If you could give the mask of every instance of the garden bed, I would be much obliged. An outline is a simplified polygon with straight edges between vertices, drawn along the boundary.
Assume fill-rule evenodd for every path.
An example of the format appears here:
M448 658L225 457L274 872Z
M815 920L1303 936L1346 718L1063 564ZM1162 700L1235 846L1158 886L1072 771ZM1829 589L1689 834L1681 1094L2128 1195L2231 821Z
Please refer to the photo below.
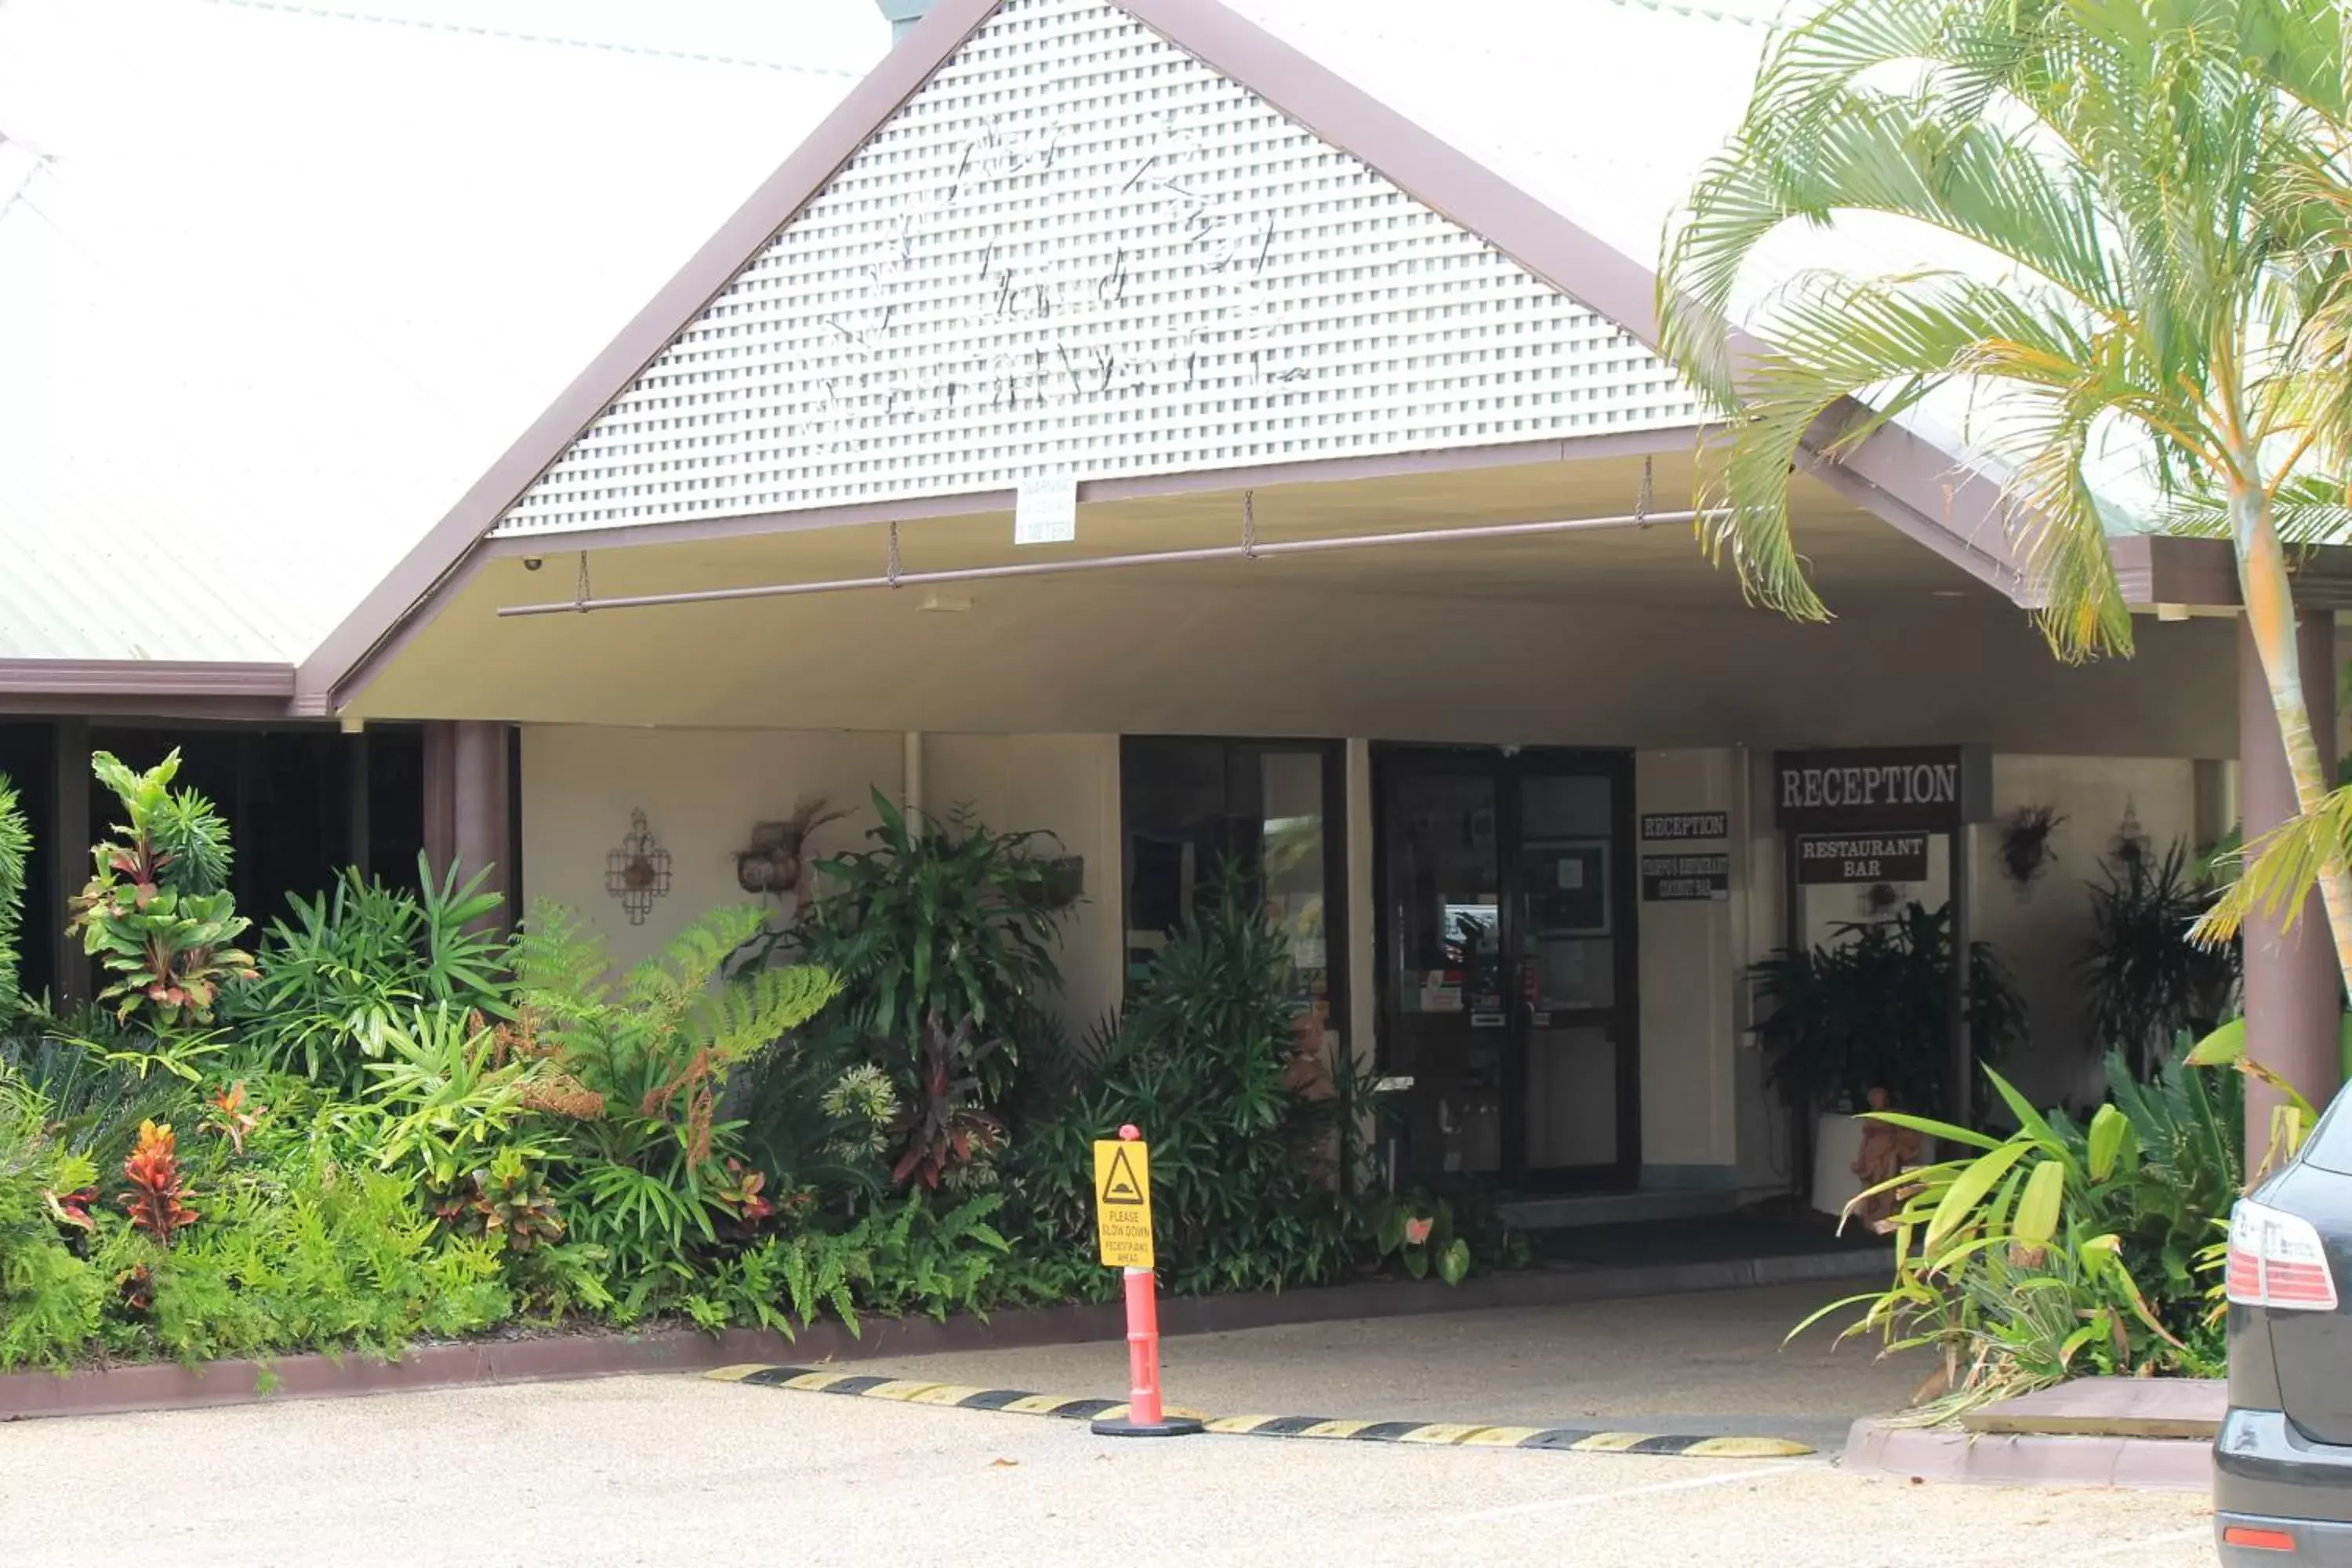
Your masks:
M506 1332L458 1342L416 1344L396 1360L305 1354L203 1363L154 1363L79 1367L63 1373L32 1370L0 1375L0 1421L232 1405L276 1399L325 1398L455 1386L559 1381L635 1373L692 1373L745 1362L825 1362L950 1352L1120 1342L1126 1333L1123 1310L1117 1305L1073 1304L976 1316L866 1321L862 1339L831 1321L813 1325L792 1342L770 1331L734 1329L714 1335L681 1326L635 1331ZM1883 1251L1867 1250L1607 1268L1544 1268L1478 1277L1453 1288L1435 1280L1376 1279L1339 1286L1166 1300L1160 1306L1160 1331L1171 1336L1234 1331L1281 1325L1507 1308L1538 1307L1649 1295L1844 1279L1885 1270L1890 1260ZM1106 1355L1106 1377L1117 1376L1117 1357Z

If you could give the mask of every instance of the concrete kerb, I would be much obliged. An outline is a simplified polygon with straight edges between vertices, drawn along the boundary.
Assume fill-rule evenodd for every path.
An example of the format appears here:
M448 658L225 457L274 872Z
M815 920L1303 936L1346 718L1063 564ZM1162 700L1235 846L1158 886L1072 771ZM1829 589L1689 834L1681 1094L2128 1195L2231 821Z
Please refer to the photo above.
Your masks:
M688 1330L505 1337L411 1348L394 1362L311 1354L189 1365L153 1363L0 1374L0 1420L237 1405L272 1399L329 1398L428 1388L577 1379L647 1373L699 1373L731 1364L791 1361L847 1362L961 1351L1034 1348L1122 1341L1126 1325L1118 1305L1066 1305L948 1321L869 1321L859 1336L835 1321L812 1325L793 1341L765 1331L736 1330L714 1336ZM1552 1269L1476 1277L1455 1288L1435 1281L1371 1281L1268 1294L1169 1300L1160 1306L1163 1338L1298 1324L1543 1306L1883 1276L1891 1266L1891 1248L1821 1254L1617 1268Z
M1249 1415L1220 1416L1170 1406L1166 1414L1197 1418L1210 1434L1454 1447L1711 1458L1796 1458L1813 1454L1812 1447L1791 1439L1760 1436L1702 1436L1457 1422L1344 1419L1316 1415ZM704 1375L715 1381L947 1408L1047 1416L1071 1420L1118 1420L1129 1407L1115 1399L1049 1394L830 1371L807 1366L748 1364L714 1369Z
M1921 1480L2028 1486L2105 1487L2200 1493L2211 1486L2211 1443L2196 1439L1973 1433L1951 1427L1902 1427L1873 1416L1855 1421L1838 1467L1853 1472Z

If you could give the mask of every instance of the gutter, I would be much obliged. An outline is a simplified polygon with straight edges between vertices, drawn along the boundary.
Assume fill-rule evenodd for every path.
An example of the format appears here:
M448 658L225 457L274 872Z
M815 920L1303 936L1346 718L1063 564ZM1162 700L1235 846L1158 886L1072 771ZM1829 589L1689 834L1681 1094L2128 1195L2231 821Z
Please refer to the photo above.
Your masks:
M0 658L0 696L267 699L276 699L281 708L290 701L296 688L293 664L191 660Z

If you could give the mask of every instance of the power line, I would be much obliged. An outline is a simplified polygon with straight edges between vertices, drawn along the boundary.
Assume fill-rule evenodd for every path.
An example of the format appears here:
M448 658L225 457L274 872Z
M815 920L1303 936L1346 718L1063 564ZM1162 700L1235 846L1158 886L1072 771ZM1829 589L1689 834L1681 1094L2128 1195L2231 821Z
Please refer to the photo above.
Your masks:
M604 40L531 33L466 23L344 9L289 0L208 0L212 4L312 17L409 27L419 30L578 48L643 57L825 77L856 79L863 75L862 71L636 45Z

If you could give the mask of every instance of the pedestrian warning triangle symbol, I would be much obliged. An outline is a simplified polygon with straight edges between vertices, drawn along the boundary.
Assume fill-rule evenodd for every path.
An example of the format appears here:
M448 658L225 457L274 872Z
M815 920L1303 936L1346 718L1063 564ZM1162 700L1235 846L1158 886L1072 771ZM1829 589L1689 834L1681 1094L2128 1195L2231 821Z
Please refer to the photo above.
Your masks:
M1108 1205L1145 1205L1147 1200L1125 1148L1115 1151L1100 1189L1100 1202Z

